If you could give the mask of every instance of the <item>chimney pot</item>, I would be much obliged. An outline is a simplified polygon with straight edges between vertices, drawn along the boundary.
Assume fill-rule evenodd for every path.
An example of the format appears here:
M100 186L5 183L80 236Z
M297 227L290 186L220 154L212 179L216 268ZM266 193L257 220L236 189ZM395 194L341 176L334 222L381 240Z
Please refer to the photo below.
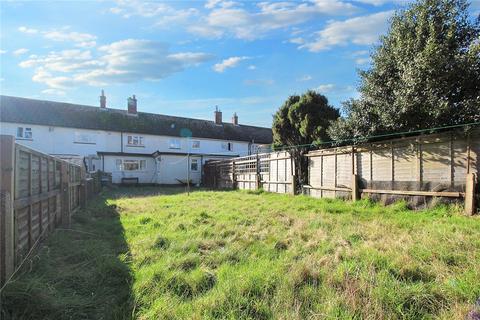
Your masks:
M106 108L106 96L104 95L104 91L102 88L100 99L100 108Z
M136 100L135 95L132 95L134 96L128 98L128 113L131 114L137 114L137 98Z
M236 111L233 115L232 120L232 124L236 126L238 125L238 114L237 116Z
M220 125L222 124L222 113L218 108L218 107L217 105L214 113L215 117L215 124Z

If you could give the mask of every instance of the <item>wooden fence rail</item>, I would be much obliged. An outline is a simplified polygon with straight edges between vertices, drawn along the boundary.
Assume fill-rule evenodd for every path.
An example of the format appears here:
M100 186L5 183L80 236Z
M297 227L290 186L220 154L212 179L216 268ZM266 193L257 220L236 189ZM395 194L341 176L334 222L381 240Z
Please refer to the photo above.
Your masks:
M293 193L295 189L294 186L294 169L293 162L289 154L284 151L279 152L265 153L230 159L209 161L204 166L203 185L215 189L231 189L256 190L261 188L269 192L284 193Z
M476 176L480 168L480 130L476 129L467 133L456 131L370 143L311 151L306 155L309 159L309 183L303 187L305 193L317 197L338 197L358 199L364 194L376 199L391 200L401 197L405 198L411 202L413 206L418 206L426 203L434 197L453 198L462 198L465 202L465 209L468 214L473 214L475 210L475 202L477 186Z
M99 191L100 187L98 173L87 180L84 168L79 166L31 149L16 143L13 136L0 135L0 166L1 170L0 183L0 285L3 285L10 276L42 239L57 226L61 224L69 225L72 212L78 208L85 205L87 200Z

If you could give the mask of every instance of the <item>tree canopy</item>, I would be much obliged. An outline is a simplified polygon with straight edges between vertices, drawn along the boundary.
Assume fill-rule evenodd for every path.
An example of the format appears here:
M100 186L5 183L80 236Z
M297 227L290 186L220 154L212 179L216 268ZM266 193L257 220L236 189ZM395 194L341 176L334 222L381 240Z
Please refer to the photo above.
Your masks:
M380 39L380 43L371 56L372 60L371 69L360 72L360 99L353 99L343 103L343 112L345 117L338 120L329 128L328 135L337 140L353 137L421 129L480 121L480 16L474 20L468 14L468 3L464 0L421 0L393 15L388 33Z
M311 90L301 95L291 95L280 108L274 116L272 129L273 135L274 145L279 146L283 146L304 145L314 143L320 143L330 139L327 132L330 123L339 117L339 110L329 105L328 100L325 96Z

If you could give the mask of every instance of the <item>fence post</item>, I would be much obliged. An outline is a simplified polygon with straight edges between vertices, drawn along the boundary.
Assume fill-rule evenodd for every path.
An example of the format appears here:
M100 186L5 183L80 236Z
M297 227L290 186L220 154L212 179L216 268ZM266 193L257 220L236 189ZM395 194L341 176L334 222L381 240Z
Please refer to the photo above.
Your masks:
M62 206L61 215L62 216L61 223L70 226L70 201L69 178L69 164L62 161L61 164L61 185L60 183L61 191L61 208Z
M13 273L15 265L14 220L14 176L15 154L15 140L13 136L1 135L0 138L0 166L1 170L0 181L0 284L2 285L10 276Z
M81 178L80 185L80 204L81 208L85 208L87 203L87 190L88 188L86 178L86 173L84 169L82 168L80 171Z
M352 201L357 201L360 199L359 192L358 183L358 179L357 174L352 174L351 190L352 194Z
M232 160L232 188L235 189L237 188L236 178L235 167L235 162L236 161Z
M259 190L261 185L261 181L260 166L260 162L258 154L256 156L256 190Z
M465 214L470 215L472 215L476 213L476 204L475 202L476 190L475 190L477 182L477 178L475 173L468 173L467 176L466 180L465 205Z

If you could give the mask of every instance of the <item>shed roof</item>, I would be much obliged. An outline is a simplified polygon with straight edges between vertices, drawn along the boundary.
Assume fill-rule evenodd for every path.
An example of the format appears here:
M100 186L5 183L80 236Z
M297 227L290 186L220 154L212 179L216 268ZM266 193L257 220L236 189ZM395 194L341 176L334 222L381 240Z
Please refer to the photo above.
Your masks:
M126 110L113 109L109 108L103 109L98 107L67 103L0 95L0 121L7 122L88 129L170 136L181 136L181 129L190 129L193 137L226 140L253 142L263 144L272 144L272 132L270 128L242 125L234 125L230 123L216 124L212 121L141 112L134 115L129 114Z

